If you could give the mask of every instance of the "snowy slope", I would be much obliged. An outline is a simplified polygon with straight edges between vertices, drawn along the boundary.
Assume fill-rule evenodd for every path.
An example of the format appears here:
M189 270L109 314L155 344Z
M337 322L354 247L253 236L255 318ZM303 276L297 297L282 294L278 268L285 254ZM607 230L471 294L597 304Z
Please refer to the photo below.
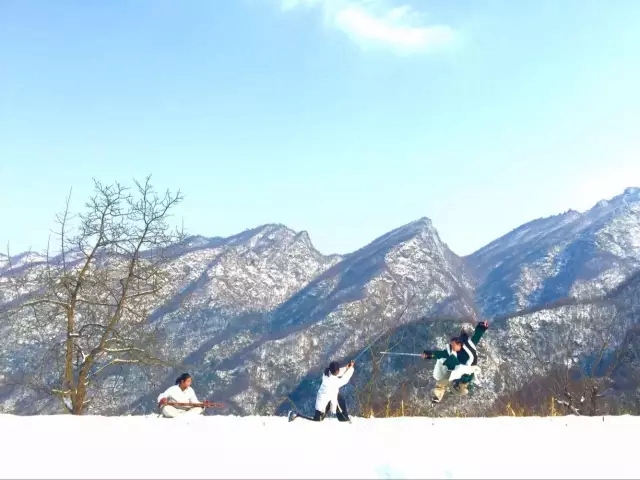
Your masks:
M255 329L260 330L265 323L264 316L318 275L340 260L340 256L324 256L313 247L306 232L296 232L281 225L265 225L227 238L191 237L171 249L172 260L167 267L173 280L163 293L164 303L148 305L150 323L161 332L165 357L181 361L193 355L195 362L201 349L205 352L214 344L219 344L226 338L242 344L241 335L252 336ZM0 374L9 380L6 386L0 381L0 398L6 407L25 413L57 411L61 405L56 399L42 404L42 387L59 380L50 369L50 343L60 341L65 337L60 324L57 329L31 329L30 311L25 311L20 315L0 324ZM120 397L115 402L111 393L95 400L97 406L113 408L128 404L156 385L164 384L166 372L158 377L142 375L129 376L129 369L123 369L111 379L110 389L124 381ZM0 283L7 285L10 272L21 272L28 254L12 258L13 271L0 274ZM35 371L40 377L35 390L14 387ZM18 297L12 289L1 289L8 301ZM41 268L37 263L33 268Z
M171 249L172 261L168 267L174 280L164 293L165 303L149 306L150 320L162 334L162 351L183 364L173 370L156 369L155 373L143 375L123 368L116 371L103 396L94 397L92 408L99 412L146 411L153 408L155 396L182 371L189 371L196 376L201 394L213 395L228 403L231 413L272 413L299 384L331 360L352 355L381 333L425 315L473 315L473 299L470 282L461 260L442 242L429 219L423 218L387 233L356 252L342 256L323 256L314 248L305 232L295 232L281 225L267 225L227 238L192 237ZM20 380L34 370L44 371L49 364L42 356L47 350L49 334L62 342L64 331L46 332L25 328L27 317L0 326L0 374ZM42 413L59 410L60 404L54 400L42 405L40 392L0 384L0 394L6 409L23 413ZM397 316L411 299L411 303L402 319ZM58 381L52 371L47 373L49 383ZM115 388L119 392L116 400L111 392Z
M548 374L556 365L581 367L589 371L589 361L602 352L613 361L616 350L623 356L618 374L605 375L597 381L602 382L601 392L612 386L609 397L603 397L598 400L598 408L603 408L603 402L619 395L626 389L636 393L640 369L640 357L634 354L635 348L625 346L632 338L639 325L640 315L640 273L632 276L603 298L548 308L539 308L526 313L514 315L496 322L493 328L483 341L482 351L485 358L483 365L483 382L486 388L482 392L483 404L489 404L500 394L524 388L535 376ZM471 401L463 405L463 410L470 412L482 412L481 406ZM562 385L557 385L554 394L562 394ZM615 383L608 383L611 379L616 379ZM552 392L546 391L547 398Z
M640 188L628 188L621 194L609 200L600 201L591 209L583 213L568 211L563 214L532 221L499 238L465 258L477 279L476 299L485 316L497 316L507 314L567 297L586 298L601 295L615 287L640 266Z
M232 413L269 413L288 408L287 397L294 391L308 403L317 389L317 373L333 359L347 360L382 333L426 315L437 315L445 312L452 316L471 315L473 310L470 282L464 272L460 259L443 244L429 219L419 219L380 237L361 249L344 257L266 315L263 323L241 330L188 356L190 373L197 375L204 394L223 399L233 406ZM129 407L144 412L153 405L153 398L165 387L165 383ZM408 309L403 317L397 318L406 305Z
M0 478L14 479L53 478L82 479L105 478L122 479L145 478L224 478L228 479L279 478L403 479L482 478L505 479L550 478L639 478L640 468L633 458L636 453L635 436L640 424L639 417L458 418L442 419L419 418L355 419L347 425L330 418L320 424L299 420L289 423L282 417L256 417L206 416L189 420L148 417L86 417L54 416L20 417L1 415L0 420L0 450L6 460L0 468ZM452 435L462 443L465 436L459 432L469 432L474 440L467 448L450 444ZM26 447L35 439L40 447L36 451Z
M629 273L640 264L640 189L627 189L621 196L600 203L584 214L573 212L528 223L463 260L448 248L429 219L423 218L394 229L351 254L326 256L316 250L305 232L296 232L282 225L264 225L227 238L194 236L172 247L169 269L172 280L160 304L148 305L149 321L158 328L161 351L180 365L173 369L157 369L144 373L117 368L105 384L109 387L94 399L90 413L148 412L154 408L156 395L185 370L195 375L198 394L225 402L232 414L267 414L286 411L292 402L309 409L323 369L331 359L349 360L375 339L374 347L359 359L357 373L345 393L362 411L400 401L422 414L428 403L432 363L411 357L378 357L377 352L388 349L417 353L426 348L441 348L461 326L472 327L478 316L478 304L491 315L532 307L527 313L520 312L494 322L480 349L485 362L484 389L454 404L469 413L491 407L491 400L511 386L513 377L522 382L543 371L534 365L533 356L513 347L514 339L555 361L563 361L554 351L555 337L568 334L583 340L596 318L617 343L640 317L640 282L629 281ZM64 340L60 330L33 328L25 316L0 324L0 411L26 414L59 412L61 403L43 396L43 383L58 386L59 379L42 356L46 346ZM537 309L541 304L571 294L587 296L617 286L608 299L554 308ZM0 309L19 295L6 287L9 281L8 258L0 255ZM31 253L12 256L13 274L42 266L43 256ZM35 372L45 380L24 389L25 378ZM583 341L575 352L587 356L596 343ZM455 409L441 404L438 414L455 413Z

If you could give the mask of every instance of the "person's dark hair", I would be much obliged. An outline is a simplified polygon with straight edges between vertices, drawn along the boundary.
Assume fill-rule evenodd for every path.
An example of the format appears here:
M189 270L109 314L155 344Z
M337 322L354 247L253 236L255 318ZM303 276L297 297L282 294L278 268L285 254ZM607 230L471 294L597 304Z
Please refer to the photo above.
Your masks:
M339 373L340 367L339 363L335 361L332 361L329 366L329 367L325 369L324 374L324 375L328 376L331 374L335 375Z
M176 380L175 384L178 385L182 382L192 377L190 375L189 373L183 373L183 374L179 376Z
M457 336L455 336L450 339L450 342L461 343L461 339Z
M469 336L467 332L463 330L462 330L459 336L459 341L464 344L465 343L469 340Z

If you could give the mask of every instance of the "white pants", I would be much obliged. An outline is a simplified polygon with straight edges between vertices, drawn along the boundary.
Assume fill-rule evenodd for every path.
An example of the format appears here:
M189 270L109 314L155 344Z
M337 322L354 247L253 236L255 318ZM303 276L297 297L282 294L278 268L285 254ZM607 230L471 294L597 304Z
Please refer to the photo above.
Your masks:
M450 372L444 364L444 359L439 359L434 366L433 376L438 382L443 381L447 381L452 382L459 379L466 374L472 375L473 373L477 377L480 373L481 369L477 366L458 365Z
M200 407L194 407L187 409L177 408L171 405L164 405L161 410L162 415L166 418L174 418L180 415L195 415L204 413L204 408Z

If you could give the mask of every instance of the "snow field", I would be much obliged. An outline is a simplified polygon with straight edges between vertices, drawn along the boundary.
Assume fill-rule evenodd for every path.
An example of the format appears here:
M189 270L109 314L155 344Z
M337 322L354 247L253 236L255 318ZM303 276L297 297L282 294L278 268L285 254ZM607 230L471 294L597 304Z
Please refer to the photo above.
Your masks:
M283 417L257 417L211 416L171 419L148 416L115 417L31 416L0 415L0 450L4 460L0 468L0 478L54 478L77 479L108 478L227 478L343 478L452 478L584 478L640 478L640 467L635 460L637 431L640 426L639 417L552 417L448 418L435 419L410 417L381 419L353 418L353 424L343 424L331 418L319 423L298 419L290 423Z

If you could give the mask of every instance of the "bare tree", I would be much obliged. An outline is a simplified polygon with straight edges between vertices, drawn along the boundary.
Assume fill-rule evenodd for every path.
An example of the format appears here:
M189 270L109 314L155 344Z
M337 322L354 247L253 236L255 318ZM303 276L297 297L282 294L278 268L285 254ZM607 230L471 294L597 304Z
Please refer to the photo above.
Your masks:
M614 308L607 308L603 305L595 305L581 313L575 307L569 307L574 311L564 319L540 323L535 328L532 324L522 323L523 331L510 337L507 355L509 359L508 368L503 372L506 394L497 402L496 407L507 404L520 410L538 414L549 410L549 404L560 413L592 416L602 414L605 401L613 383L613 373L629 360L626 350L620 345L626 323L616 321L617 313Z
M56 218L60 229L55 233L59 247L54 253L48 247L45 257L22 269L10 265L8 279L16 294L9 306L9 321L18 333L22 346L38 358L31 366L26 358L27 368L19 380L59 398L70 413L80 415L103 386L105 379L116 374L124 366L166 365L159 350L159 331L149 321L149 314L171 289L169 274L167 248L183 238L183 234L171 228L168 222L171 212L182 200L181 192L157 194L147 177L144 183L136 181L132 190L117 183L105 185L96 180L93 195L85 205L85 211L76 217L71 216L69 198L63 213Z

